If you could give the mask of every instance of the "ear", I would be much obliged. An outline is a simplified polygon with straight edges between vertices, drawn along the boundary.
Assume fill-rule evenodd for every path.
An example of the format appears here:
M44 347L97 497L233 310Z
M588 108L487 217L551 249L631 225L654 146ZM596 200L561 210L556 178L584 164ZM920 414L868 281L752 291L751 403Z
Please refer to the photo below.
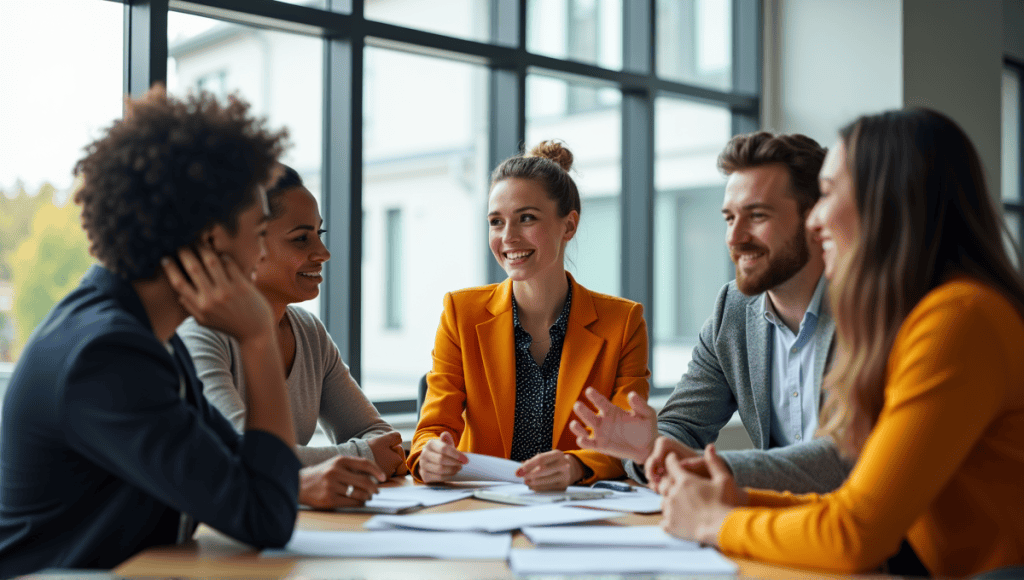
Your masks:
M573 209L566 217L565 228L565 232L562 239L566 242L570 241L575 235L578 229L579 217L579 212Z
M202 230L198 242L207 245L217 253L222 253L228 248L231 237L223 224L217 223Z

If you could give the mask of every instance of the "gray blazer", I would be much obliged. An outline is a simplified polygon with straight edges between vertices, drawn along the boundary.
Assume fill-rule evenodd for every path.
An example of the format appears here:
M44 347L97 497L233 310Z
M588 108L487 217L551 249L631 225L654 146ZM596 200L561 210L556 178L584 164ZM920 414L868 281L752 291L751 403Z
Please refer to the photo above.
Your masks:
M703 326L689 366L658 417L658 431L695 449L702 449L717 439L720 430L737 410L755 448L751 450L722 452L721 457L731 467L738 485L798 493L831 491L843 484L851 466L840 457L830 438L820 438L788 446L769 449L772 410L771 387L771 328L764 316L764 295L747 296L739 292L733 280L723 287L717 299L714 313ZM815 379L820 388L827 361L830 357L835 328L825 297L813 339L816 348ZM626 472L636 481L644 481L643 466L625 460Z

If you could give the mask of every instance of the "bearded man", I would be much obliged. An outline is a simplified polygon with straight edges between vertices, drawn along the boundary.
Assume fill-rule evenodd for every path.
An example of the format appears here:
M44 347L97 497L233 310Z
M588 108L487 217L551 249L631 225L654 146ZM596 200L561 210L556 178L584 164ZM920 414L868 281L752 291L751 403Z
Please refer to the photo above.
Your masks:
M737 411L756 449L720 453L740 486L796 492L828 492L838 487L848 475L849 465L841 459L830 439L815 437L822 398L821 384L834 336L834 325L829 312L821 244L812 240L804 222L820 195L818 176L826 151L810 137L760 132L733 137L718 158L719 169L728 176L722 211L726 226L726 240L737 276L719 292L714 311L703 327L687 370L659 414L639 397L631 398L632 412L623 411L589 388L587 394L597 413L578 401L574 409L580 420L570 424L582 448L595 449L622 459L632 479L657 483L670 452L680 459L700 456L699 450L716 440L720 430Z

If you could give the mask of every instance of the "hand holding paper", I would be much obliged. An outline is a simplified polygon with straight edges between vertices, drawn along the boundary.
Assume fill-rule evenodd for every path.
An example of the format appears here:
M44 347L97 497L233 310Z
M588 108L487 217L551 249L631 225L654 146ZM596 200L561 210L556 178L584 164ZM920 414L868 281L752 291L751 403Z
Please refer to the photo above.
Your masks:
M427 442L423 449L418 466L420 478L427 483L435 483L453 480L468 461L466 455L456 449L454 441L450 433L444 432L440 437Z

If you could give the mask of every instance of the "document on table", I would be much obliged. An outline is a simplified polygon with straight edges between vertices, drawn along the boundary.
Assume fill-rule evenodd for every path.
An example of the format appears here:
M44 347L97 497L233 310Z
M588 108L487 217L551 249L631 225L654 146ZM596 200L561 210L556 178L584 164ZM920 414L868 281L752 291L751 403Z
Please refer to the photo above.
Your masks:
M450 481L498 481L516 483L523 483L523 479L515 475L516 470L523 464L507 459L469 452L465 453L469 460Z
M430 507L452 502L470 497L474 494L474 489L458 489L417 486L381 487L377 494L362 506L335 508L337 512L359 513L397 514L401 512L424 507Z
M526 526L540 526L577 523L615 518L626 515L622 513L552 505L477 510L416 515L374 516L364 524L365 528L373 530L400 528L442 531L464 531L501 532L516 530Z
M403 557L417 557L470 560L481 559L507 559L511 545L511 534L501 534L430 532L398 530L366 532L325 531L296 529L284 549L263 551L263 557L285 557L297 555L306 556L368 558Z
M700 548L699 544L673 537L656 526L552 526L550 527L526 527L522 529L523 534L536 546L588 547L631 547L685 549L695 550Z
M644 514L661 513L661 497L649 488L639 487L634 492L615 492L611 497L593 500L573 501L569 502L564 505Z
M581 486L570 486L563 491L537 492L532 490L524 484L505 484L476 490L473 494L475 498L509 504L528 505L595 499L612 496L613 491Z
M538 548L534 549L512 549L509 559L510 567L516 574L652 574L666 573L714 575L731 575L737 573L737 566L713 549L681 550L658 548Z

